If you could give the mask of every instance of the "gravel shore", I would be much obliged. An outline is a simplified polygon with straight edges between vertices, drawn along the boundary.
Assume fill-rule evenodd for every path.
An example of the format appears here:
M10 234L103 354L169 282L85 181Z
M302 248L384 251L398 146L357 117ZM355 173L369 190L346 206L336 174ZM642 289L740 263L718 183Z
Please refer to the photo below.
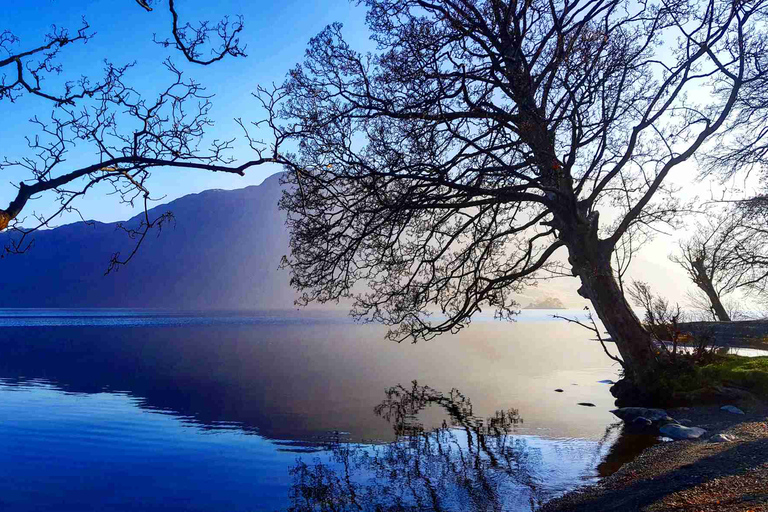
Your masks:
M540 512L627 512L636 511L659 512L748 512L768 512L768 407L764 404L739 404L746 414L737 415L720 410L719 406L669 409L669 414L677 420L690 420L692 424L707 429L707 434L699 440L666 442L648 448L639 457L599 483L567 494L544 505ZM710 442L710 438L717 434L733 436L734 440L729 442Z

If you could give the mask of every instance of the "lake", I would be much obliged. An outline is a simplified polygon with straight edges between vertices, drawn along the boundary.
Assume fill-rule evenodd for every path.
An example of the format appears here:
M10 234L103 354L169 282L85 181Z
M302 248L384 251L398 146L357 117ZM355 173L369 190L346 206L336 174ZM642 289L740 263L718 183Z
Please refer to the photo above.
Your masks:
M323 500L343 501L354 495L350 506L400 503L418 508L532 510L545 500L610 473L655 440L624 435L613 414L608 380L616 380L619 370L584 329L552 318L550 311L525 311L514 324L481 319L459 333L416 344L387 342L384 326L355 324L343 315L313 312L228 312L210 313L127 310L0 310L0 509L11 511L161 510L240 511L319 507Z

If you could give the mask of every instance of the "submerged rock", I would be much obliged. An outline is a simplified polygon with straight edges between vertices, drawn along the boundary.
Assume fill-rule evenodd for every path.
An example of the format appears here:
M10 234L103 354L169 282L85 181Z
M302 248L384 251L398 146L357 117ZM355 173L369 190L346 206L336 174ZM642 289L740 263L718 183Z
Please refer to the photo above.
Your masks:
M581 402L576 405L578 405L588 407L596 407L596 405L592 403L586 402Z
M666 410L662 409L635 407L624 407L610 411L612 413L626 423L631 424L638 418L644 418L656 424L672 422L675 420L669 416Z
M726 405L721 407L721 410L734 414L744 415L746 413L737 407L730 405Z
M670 423L660 427L659 432L664 436L679 440L697 439L706 433L706 430L698 427L688 427L674 423Z
M560 393L564 392L564 390L560 388L556 389L553 391Z

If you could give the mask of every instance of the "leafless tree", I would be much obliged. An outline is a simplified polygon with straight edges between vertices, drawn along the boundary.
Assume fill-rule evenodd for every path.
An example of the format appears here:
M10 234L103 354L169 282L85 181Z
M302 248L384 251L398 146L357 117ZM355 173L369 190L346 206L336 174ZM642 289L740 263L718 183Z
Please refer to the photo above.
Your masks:
M758 301L764 304L768 303L768 195L765 191L747 200L736 202L736 209L739 214L738 218L743 234L741 238L742 242L736 248L736 253L742 264L749 269L750 279L747 285L749 291L755 295Z
M679 304L672 305L668 299L653 292L649 284L641 281L633 280L627 290L629 299L638 307L642 309L644 314L643 319L644 325L654 341L653 345L655 350L664 353L666 358L673 364L688 361L706 363L710 361L715 349L714 338L708 330L694 335L689 332L685 332L682 324L690 320L690 315L686 312L682 311ZM685 351L680 351L683 345L687 347Z
M705 304L717 321L731 321L732 317L724 299L736 292L741 291L747 294L760 288L768 278L768 239L760 224L754 222L754 215L744 215L744 206L731 209L719 216L708 216L706 220L697 225L693 236L680 242L680 254L669 257L685 270L702 295L693 297L693 304L701 307Z
M21 95L29 94L51 104L51 117L31 119L37 130L27 137L28 147L26 155L16 158L6 155L0 163L0 169L23 168L29 176L18 184L15 194L6 208L0 208L0 231L8 229L14 235L6 238L5 252L20 252L29 247L31 233L48 224L61 213L76 208L75 201L100 183L109 183L120 200L133 204L137 199L144 208L151 197L147 180L152 169L163 167L243 174L246 169L275 159L271 148L250 143L257 152L256 159L237 165L229 154L233 140L213 140L207 149L201 147L205 133L212 123L209 114L211 102L202 85L185 77L168 55L163 64L168 72L168 85L156 95L150 98L126 83L132 64L118 66L105 61L104 76L97 81L84 77L65 82L60 90L45 80L52 75L79 76L78 70L64 70L59 61L60 53L87 42L95 44L95 35L86 21L75 33L55 26L38 46L23 49L11 30L4 30L0 36L0 71L4 72L0 88L0 104L9 109ZM233 22L226 18L217 23L181 24L174 0L168 0L167 7L172 19L169 40L155 40L161 47L172 48L193 64L208 65L227 57L245 57L245 47L239 39L244 24L240 18ZM33 217L32 221L20 216L32 198L54 197L58 208L50 215ZM71 149L87 147L95 151L92 163L78 168L72 168L66 158ZM139 229L128 233L140 243L150 229L169 221L166 213L152 220L147 214ZM116 254L110 265L112 269L129 259ZM149 1L137 0L139 5L152 12Z
M641 281L633 280L628 289L628 296L634 305L642 309L644 314L643 321L648 325L661 325L673 315L669 300L661 296L654 294L649 284Z
M671 171L694 154L723 125L743 85L763 73L747 62L763 41L763 2L702 1L697 3L605 0L434 0L367 0L368 22L378 51L366 55L355 51L343 39L340 25L330 26L310 42L305 62L293 69L282 90L280 134L298 141L296 152L285 156L289 188L282 200L292 232L290 266L293 284L304 292L302 303L354 298L357 318L391 324L390 337L397 340L427 338L462 328L485 306L502 318L510 318L518 307L512 296L546 269L558 251L567 251L570 271L581 280L580 294L591 301L598 316L613 339L632 379L654 368L655 356L646 332L621 293L611 261L617 245L632 227L675 222L680 206L667 182ZM694 103L688 93L704 91L700 103ZM367 292L354 287L360 281L368 283Z
M715 219L710 218L704 223L698 225L695 234L690 238L680 242L680 255L671 255L670 259L684 269L693 283L704 293L715 318L720 321L730 321L731 319L721 300L724 296L741 288L744 271L735 252L735 248L738 225L725 215L724 217Z

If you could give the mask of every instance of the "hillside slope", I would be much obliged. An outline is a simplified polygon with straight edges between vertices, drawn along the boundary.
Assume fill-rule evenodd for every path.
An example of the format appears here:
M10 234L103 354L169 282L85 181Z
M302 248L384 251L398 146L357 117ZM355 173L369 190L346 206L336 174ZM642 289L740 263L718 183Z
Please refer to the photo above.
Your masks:
M160 236L149 235L132 262L105 277L104 272L114 251L130 252L132 245L125 232L117 229L115 223L72 224L36 234L34 247L25 254L7 256L0 261L1 282L0 307L39 307L72 308L101 307L135 307L177 309L283 309L292 307L294 294L288 287L288 271L278 270L280 257L288 251L288 235L284 225L284 215L277 207L280 191L279 178L276 174L259 185L231 191L211 190L186 196L154 208L156 214L170 210L176 217L175 226L164 228ZM138 223L137 216L126 224Z

